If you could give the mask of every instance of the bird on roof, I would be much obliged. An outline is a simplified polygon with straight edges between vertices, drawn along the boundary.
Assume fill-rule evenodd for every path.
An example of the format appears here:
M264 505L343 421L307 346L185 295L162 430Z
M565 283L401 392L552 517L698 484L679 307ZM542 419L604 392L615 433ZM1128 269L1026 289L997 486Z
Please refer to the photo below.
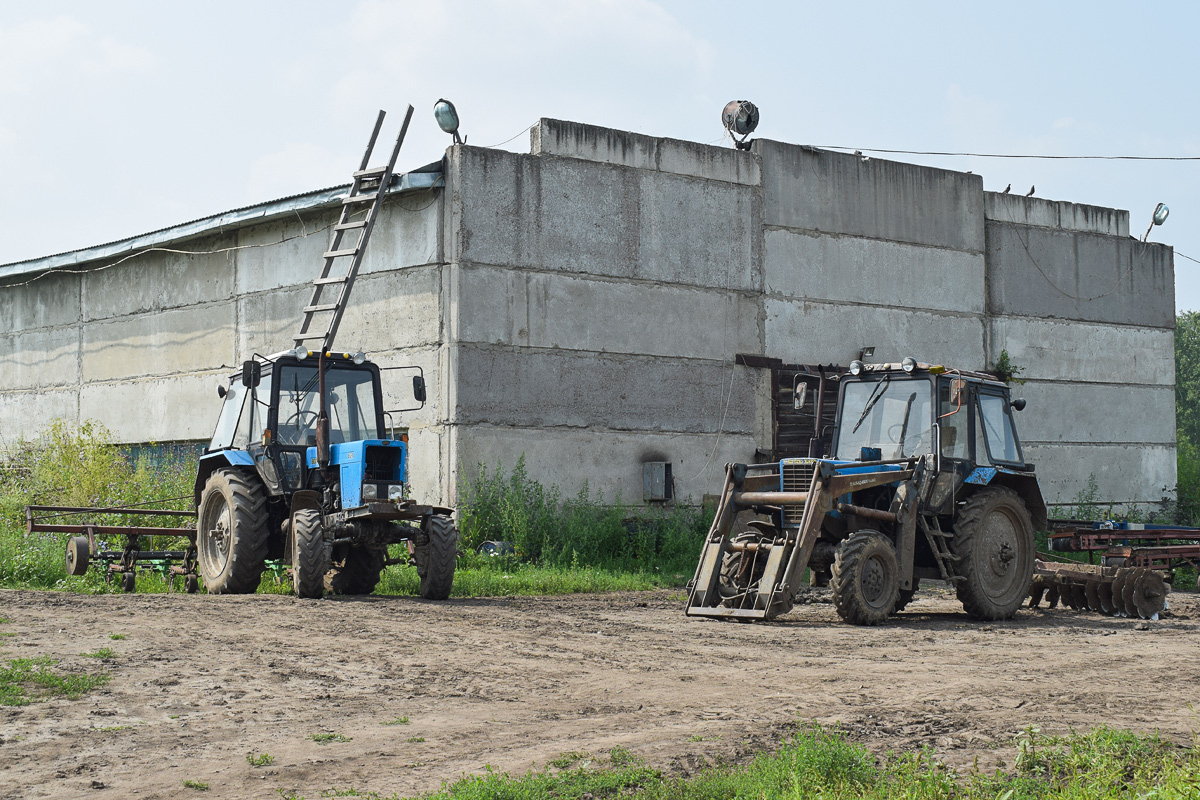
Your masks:
M1002 194L1008 194L1011 190L1011 182L1002 192Z
M1035 186L1031 185L1031 189L1027 192L1026 197L1030 197L1034 195L1035 190Z

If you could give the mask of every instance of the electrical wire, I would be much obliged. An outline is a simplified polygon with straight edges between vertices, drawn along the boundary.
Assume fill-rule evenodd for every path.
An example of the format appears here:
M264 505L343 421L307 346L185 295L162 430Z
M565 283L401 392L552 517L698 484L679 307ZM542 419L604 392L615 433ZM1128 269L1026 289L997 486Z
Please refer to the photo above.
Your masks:
M1017 159L1066 160L1117 160L1140 161L1200 161L1200 156L1146 156L1124 155L1060 155L1038 154L1009 154L937 151L931 151L854 147L839 145L814 145L820 149L843 150L863 152L914 155Z
M482 146L485 148L494 148L499 147L512 141L527 132L539 122L535 121L521 131L510 138L496 144Z

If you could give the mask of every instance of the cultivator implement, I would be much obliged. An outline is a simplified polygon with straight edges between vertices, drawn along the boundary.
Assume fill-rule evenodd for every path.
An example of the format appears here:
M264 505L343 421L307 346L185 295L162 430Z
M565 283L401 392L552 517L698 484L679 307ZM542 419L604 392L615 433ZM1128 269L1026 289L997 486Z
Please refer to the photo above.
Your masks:
M124 592L136 591L136 570L158 573L168 584L168 590L173 589L177 579L181 580L184 590L190 593L198 592L196 533L195 525L184 528L143 525L115 525L94 521L100 518L116 516L184 518L195 520L196 512L144 508L35 506L26 506L27 532L32 533L62 533L75 534L67 543L65 564L68 574L82 577L92 565L102 572L107 583L119 578ZM182 549L143 549L144 537L167 537L186 540ZM109 537L124 538L124 547L118 550L109 545Z
M1047 539L1051 552L1088 552L1090 561L1098 555L1102 565L1107 567L1144 568L1158 571L1170 576L1180 567L1200 568L1200 529L1183 527L1142 524L1107 520L1096 522L1081 522L1077 521L1052 523L1054 529Z
M1155 620L1167 609L1167 586L1160 571L1143 567L1107 567L1095 565L1050 562L1039 560L1035 562L1034 576L1030 589L1029 607L1038 607L1044 598L1051 609L1061 603L1075 610L1088 610L1107 615Z

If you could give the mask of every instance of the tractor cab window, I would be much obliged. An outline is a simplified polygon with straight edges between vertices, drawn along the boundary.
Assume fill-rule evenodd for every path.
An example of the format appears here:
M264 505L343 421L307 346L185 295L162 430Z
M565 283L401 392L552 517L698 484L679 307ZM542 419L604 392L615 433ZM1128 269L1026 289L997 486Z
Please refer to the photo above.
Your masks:
M232 447L235 436L244 407L247 394L239 376L231 382L222 407L213 438L208 449L210 452Z
M986 438L987 452L992 463L1024 464L1006 398L1001 395L981 392L978 396L979 420Z
M928 380L897 378L886 375L878 381L849 382L845 384L835 458L842 460L859 460L864 447L880 449L882 459L887 460L932 452L932 388Z
M375 438L380 437L373 373L369 370L331 366L326 369L326 388L331 444ZM276 440L283 445L314 446L316 441L316 430L319 411L317 368L313 366L282 366L280 376Z
M209 447L209 451L231 448L244 449L251 443L261 441L268 409L267 402L270 396L271 388L269 374L264 374L258 387L253 393L244 386L240 377L235 377L229 387L218 421L214 435ZM253 396L257 396L257 403L251 400Z
M946 458L961 459L969 459L970 410L965 384L961 392L961 397L952 399L950 379L941 379L939 383L939 418L942 456Z

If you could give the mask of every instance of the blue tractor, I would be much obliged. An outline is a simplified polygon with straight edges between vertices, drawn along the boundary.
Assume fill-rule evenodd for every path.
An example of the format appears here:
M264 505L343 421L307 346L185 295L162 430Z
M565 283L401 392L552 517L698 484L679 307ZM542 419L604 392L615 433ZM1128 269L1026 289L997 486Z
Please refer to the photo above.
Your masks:
M1024 458L1011 412L1026 406L997 375L949 368L908 359L890 365L852 362L847 375L839 376L838 407L830 435L831 453L764 464L730 464L715 519L688 592L687 615L747 620L770 619L790 610L806 569L814 585L830 585L837 613L850 624L877 625L910 603L922 580L943 580L954 586L966 612L977 619L994 620L1012 617L1028 593L1035 565L1034 530L1046 528L1046 511L1034 469ZM797 383L794 399L796 411L806 412L805 385Z
M386 432L380 368L359 354L314 353L298 348L270 357L250 360L218 390L224 401L212 442L200 461L195 484L198 570L209 593L248 593L256 590L268 559L290 564L296 593L302 597L320 597L323 593L366 594L373 591L386 564L416 562L422 598L440 600L449 597L454 573L457 537L449 508L416 503L409 496L407 436L396 438ZM414 399L422 405L425 400L424 378L418 373L413 378ZM388 544L406 543L407 554L389 561Z

